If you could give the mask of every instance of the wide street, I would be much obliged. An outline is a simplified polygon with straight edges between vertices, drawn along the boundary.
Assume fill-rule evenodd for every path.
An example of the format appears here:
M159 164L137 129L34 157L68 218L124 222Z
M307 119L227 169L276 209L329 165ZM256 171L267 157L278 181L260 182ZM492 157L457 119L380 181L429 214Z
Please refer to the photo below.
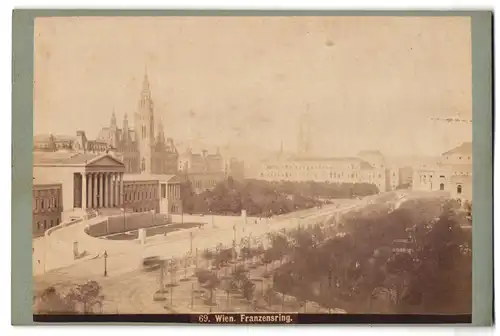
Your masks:
M336 213L344 213L355 208L362 208L373 201L374 196L359 200L343 200L319 209L312 209L261 220L249 218L245 221L240 217L225 217L197 216L188 217L184 220L203 220L206 224L204 229L192 229L161 236L148 237L145 245L141 245L136 241L113 241L86 236L83 230L87 223L79 223L54 232L49 239L49 246L71 246L73 239L66 243L55 241L59 239L77 237L85 243L85 248L90 254L86 260L73 261L71 266L66 264L70 258L66 258L60 267L34 277L35 289L40 290L52 284L65 283L79 283L89 280L96 280L102 285L106 300L105 311L112 313L116 311L134 313L165 313L164 307L152 301L152 296L158 287L158 272L148 273L141 271L142 259L147 256L158 256L163 258L184 257L191 249L191 241L194 253L208 248L213 249L219 244L231 247L234 237L238 243L242 237L256 237L281 230L295 228L300 224L302 227L323 221ZM54 253L62 253L62 249L47 250L47 258L58 258ZM104 278L104 259L101 254L105 249L108 254L106 265L108 274ZM37 248L44 248L43 238L38 241ZM392 203L399 203L398 197L392 199ZM192 275L194 268L192 264L188 271ZM72 253L65 249L66 253Z

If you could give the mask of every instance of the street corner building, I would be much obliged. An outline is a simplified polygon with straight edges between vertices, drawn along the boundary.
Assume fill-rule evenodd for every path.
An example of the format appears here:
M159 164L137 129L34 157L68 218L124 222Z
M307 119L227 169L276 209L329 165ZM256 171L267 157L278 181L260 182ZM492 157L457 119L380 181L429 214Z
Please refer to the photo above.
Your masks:
M450 195L450 197L464 201L472 201L472 142L466 142L443 153L439 158L422 163L415 169L413 179L413 190L426 191L441 191Z

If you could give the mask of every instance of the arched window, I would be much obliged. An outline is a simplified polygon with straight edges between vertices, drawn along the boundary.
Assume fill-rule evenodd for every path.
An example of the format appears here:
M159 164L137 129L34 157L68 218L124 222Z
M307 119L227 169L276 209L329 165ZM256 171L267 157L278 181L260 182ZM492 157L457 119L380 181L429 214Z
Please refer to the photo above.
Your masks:
M444 190L444 185L442 182L440 185L440 190Z
M461 194L462 192L462 187L463 186L459 185L457 187L457 194Z

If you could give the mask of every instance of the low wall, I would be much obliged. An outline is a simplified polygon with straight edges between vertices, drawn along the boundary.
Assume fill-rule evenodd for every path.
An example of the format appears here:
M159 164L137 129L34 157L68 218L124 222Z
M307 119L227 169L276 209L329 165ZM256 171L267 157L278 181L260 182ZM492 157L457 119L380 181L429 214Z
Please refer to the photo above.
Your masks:
M111 216L102 222L92 225L85 229L85 232L92 237L98 237L130 231L134 230L168 224L169 220L167 216L163 214L157 214L149 212L145 212L143 213L131 213L124 215Z
M50 236L53 232L62 228L65 227L79 223L83 221L83 219L78 219L76 220L68 221L60 223L60 224L45 231L45 236Z

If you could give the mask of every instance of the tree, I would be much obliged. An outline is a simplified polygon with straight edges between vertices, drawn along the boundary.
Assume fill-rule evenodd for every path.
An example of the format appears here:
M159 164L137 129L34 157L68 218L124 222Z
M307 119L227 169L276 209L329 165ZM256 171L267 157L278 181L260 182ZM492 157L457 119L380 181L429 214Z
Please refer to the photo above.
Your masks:
M242 293L244 298L249 302L253 299L254 295L255 285L253 282L248 279L246 279L243 284L242 289Z
M102 308L104 296L102 294L102 287L95 281L87 281L86 283L77 285L70 290L65 299L67 303L72 309L72 311L79 312L86 314L96 313L97 308Z
M207 304L209 305L213 305L213 293L215 289L219 286L221 282L220 280L215 273L207 270L196 270L195 275L198 279L198 281L202 287L208 289L210 294L209 299L208 297Z
M35 297L34 307L34 311L38 314L44 314L42 315L51 314L64 314L73 313L72 307L69 306L67 302L61 294L52 286L50 286L43 291L39 296Z

